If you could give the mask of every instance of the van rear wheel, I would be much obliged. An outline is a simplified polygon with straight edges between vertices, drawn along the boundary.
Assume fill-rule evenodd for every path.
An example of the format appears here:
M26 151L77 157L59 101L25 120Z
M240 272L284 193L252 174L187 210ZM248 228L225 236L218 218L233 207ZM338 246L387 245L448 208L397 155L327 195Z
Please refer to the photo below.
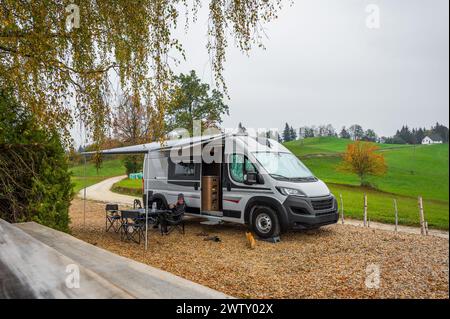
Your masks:
M158 198L157 198L152 201L156 203L156 208L159 209L163 210L168 208L166 206L162 199Z
M252 229L259 237L264 238L270 238L278 236L280 232L280 227L278 218L275 212L272 208L264 206L259 206L261 207L256 208L252 215Z

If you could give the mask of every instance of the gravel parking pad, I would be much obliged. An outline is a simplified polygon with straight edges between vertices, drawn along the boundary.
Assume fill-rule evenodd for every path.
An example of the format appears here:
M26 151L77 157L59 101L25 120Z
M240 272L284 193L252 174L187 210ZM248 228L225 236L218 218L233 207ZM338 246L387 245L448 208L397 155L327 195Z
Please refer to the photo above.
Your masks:
M185 236L176 232L163 237L154 229L150 229L148 251L144 253L144 245L120 241L120 235L113 233L105 233L104 228L105 223L104 204L87 201L86 227L83 223L83 200L76 199L71 203L71 234L80 239L118 254L164 270L233 296L243 298L449 298L449 240L443 238L405 234L396 234L392 232L338 224L307 232L291 232L283 235L280 243L274 244L258 241L255 250L248 249L244 226L231 224L204 226L193 220L187 223ZM221 242L205 241L202 232L220 238ZM378 268L380 272L379 289L376 274Z

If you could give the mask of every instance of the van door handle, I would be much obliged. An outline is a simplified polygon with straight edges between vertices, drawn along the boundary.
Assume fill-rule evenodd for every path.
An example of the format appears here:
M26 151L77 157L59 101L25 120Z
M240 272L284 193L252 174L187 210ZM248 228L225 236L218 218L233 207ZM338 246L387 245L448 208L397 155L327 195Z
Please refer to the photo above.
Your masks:
M231 191L231 184L228 182L226 187L227 191Z
M198 183L194 183L194 189L197 191L199 187L199 184Z

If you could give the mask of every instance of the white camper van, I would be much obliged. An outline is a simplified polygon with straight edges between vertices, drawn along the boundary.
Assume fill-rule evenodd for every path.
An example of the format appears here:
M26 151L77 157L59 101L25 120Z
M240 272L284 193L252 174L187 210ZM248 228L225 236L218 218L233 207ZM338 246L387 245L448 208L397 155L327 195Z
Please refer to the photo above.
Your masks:
M222 134L167 141L165 144L153 143L101 151L105 154L145 153L143 188L144 197L156 202L160 208L175 202L179 193L183 193L187 207L186 214L203 217L213 222L233 222L247 225L261 238L270 238L290 229L310 229L337 222L338 216L337 201L323 181L315 177L301 161L280 143L271 139L253 137L243 134Z

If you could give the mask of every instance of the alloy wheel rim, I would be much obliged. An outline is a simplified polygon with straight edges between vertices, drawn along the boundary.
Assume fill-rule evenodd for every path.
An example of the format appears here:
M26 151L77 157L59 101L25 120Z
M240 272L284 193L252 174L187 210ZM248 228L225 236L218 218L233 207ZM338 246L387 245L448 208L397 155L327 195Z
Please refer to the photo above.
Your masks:
M272 220L268 214L264 213L260 214L259 214L256 219L256 225L259 231L263 233L269 233L272 227Z

